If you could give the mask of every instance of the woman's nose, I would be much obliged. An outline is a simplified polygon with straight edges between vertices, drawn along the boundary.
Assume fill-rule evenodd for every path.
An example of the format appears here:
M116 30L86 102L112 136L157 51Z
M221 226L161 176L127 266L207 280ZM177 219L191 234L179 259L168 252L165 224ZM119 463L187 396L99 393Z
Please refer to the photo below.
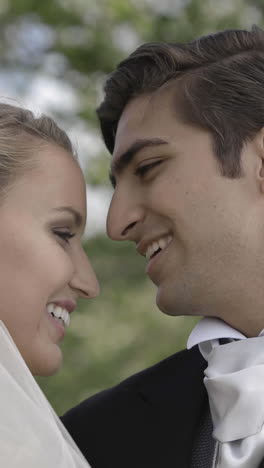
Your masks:
M71 288L77 290L79 297L90 299L95 297L99 294L100 290L99 284L96 275L86 254L82 248L75 260L75 270L72 278L70 284Z

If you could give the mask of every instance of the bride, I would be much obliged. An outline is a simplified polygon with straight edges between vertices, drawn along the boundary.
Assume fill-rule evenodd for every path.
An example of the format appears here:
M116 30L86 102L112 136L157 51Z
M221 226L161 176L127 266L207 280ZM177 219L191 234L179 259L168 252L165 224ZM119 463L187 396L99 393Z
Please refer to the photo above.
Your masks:
M67 135L47 116L35 117L30 111L4 103L0 104L0 291L0 466L7 468L84 468L89 466L51 407L32 375L50 376L60 368L62 361L60 344L64 337L78 298L92 298L98 294L98 282L81 244L81 240L86 220L86 194L85 181Z

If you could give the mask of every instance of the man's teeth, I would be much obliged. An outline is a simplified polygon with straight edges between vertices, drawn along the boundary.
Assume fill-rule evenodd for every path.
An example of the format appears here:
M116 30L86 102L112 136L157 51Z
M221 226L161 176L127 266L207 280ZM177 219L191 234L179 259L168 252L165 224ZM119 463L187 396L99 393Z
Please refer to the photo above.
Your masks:
M50 303L47 307L47 309L48 313L54 317L62 320L66 327L67 326L68 327L70 323L70 316L69 312L65 309L52 303Z
M172 236L169 235L158 240L149 245L146 251L146 257L148 261L152 255L160 249L162 250L167 246L168 246L172 239Z

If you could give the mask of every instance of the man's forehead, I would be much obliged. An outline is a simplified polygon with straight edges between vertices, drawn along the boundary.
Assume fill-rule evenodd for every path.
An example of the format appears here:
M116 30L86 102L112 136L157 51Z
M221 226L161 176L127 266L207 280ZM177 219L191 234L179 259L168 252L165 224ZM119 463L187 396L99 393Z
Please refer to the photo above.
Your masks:
M130 100L125 107L121 115L117 128L116 137L116 141L126 129L138 128L138 126L142 124L148 117L148 116L152 95L140 95Z
M130 100L126 106L120 118L117 129L115 141L115 145L112 159L117 160L131 144L139 139L154 138L159 136L157 132L158 132L164 116L175 118L175 113L173 116L172 93L171 89L158 89L155 93L149 94L143 94Z

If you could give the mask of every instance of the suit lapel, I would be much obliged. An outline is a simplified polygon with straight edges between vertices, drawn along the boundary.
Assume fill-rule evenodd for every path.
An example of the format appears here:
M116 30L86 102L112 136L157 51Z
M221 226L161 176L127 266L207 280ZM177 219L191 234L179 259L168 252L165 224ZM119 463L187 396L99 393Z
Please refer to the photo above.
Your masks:
M146 412L145 417L153 418L153 424L156 424L160 431L160 425L163 429L163 437L155 442L162 444L161 453L168 464L170 459L171 466L182 468L189 467L194 439L201 415L207 403L207 397L203 382L203 374L206 364L196 347L189 351L184 351L169 358L164 366L164 362L160 372L155 372L155 378L149 378L137 391L137 398L144 401L146 405ZM164 462L166 468L170 466Z

